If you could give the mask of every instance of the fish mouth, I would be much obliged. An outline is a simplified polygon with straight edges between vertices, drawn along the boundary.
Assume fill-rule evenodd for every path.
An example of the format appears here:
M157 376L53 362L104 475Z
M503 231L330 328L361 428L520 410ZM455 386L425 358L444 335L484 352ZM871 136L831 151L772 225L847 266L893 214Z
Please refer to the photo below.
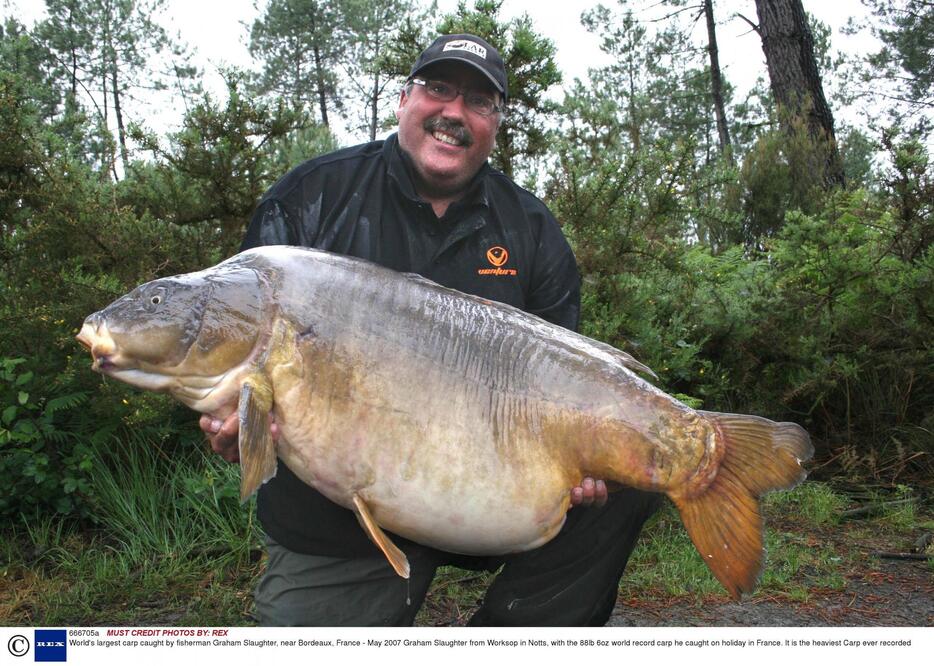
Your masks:
M111 370L116 366L112 358L115 351L115 345L107 330L106 323L88 319L83 325L75 340L91 353L92 359L92 370L100 372Z
M83 347L89 351L92 351L93 345L93 339L94 333L93 329L89 324L85 323L76 338L76 339Z
M122 363L116 345L107 328L106 322L89 318L83 325L81 330L76 337L76 341L91 353L92 359L92 370L107 375L113 375L126 368L124 363Z
M190 406L208 398L232 370L215 375L203 375L186 373L184 368L169 368L152 365L125 355L119 349L108 330L106 321L90 318L84 324L76 338L77 342L90 352L93 360L91 366L92 370L140 389L173 393L177 399Z

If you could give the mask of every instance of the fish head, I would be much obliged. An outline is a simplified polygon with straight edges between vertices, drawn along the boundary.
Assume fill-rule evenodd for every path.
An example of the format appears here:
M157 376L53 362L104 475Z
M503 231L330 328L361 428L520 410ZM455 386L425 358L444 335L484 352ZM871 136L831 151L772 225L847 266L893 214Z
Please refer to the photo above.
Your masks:
M247 363L256 355L265 319L262 311L264 283L261 275L248 267L222 265L204 271L159 279L143 284L103 309L86 318L76 339L93 355L92 369L140 388L168 392L190 406L205 398L230 371Z

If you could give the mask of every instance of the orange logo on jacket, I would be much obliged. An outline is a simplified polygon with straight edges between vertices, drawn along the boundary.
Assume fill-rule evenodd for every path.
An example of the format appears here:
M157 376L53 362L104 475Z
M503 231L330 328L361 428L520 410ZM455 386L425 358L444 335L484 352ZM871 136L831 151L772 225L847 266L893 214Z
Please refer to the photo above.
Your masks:
M509 255L508 251L503 246L494 246L487 250L486 255L487 261L495 268L484 268L478 269L478 274L483 275L506 275L513 276L517 275L517 269L505 269L501 267L508 261Z
M495 246L487 250L486 256L488 261L495 267L501 267L508 259L508 251L504 248L500 246Z

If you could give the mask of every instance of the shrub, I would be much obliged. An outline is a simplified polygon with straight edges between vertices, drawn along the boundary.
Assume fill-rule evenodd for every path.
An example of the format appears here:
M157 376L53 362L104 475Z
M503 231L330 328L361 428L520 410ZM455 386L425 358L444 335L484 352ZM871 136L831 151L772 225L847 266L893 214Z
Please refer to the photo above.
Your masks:
M77 389L66 381L51 382L48 386L38 378L26 358L0 358L0 408L0 484L8 491L0 496L0 515L6 518L20 514L34 515L52 512L68 513L81 509L80 495L89 491L88 474L91 468L91 451L89 440L80 434L83 429L79 427L81 408L88 400L88 392Z

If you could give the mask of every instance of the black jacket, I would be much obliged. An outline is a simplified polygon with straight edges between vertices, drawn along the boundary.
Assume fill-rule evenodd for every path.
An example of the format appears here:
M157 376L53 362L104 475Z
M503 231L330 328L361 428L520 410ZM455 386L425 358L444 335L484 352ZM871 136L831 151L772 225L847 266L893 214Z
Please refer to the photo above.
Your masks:
M579 313L579 277L574 257L557 223L542 202L485 164L470 184L465 198L451 205L440 220L414 190L408 156L400 150L396 134L387 139L341 150L311 160L290 171L267 192L254 214L241 250L263 245L285 244L312 247L370 260L399 271L418 273L440 284L489 299L504 302L571 329L577 328ZM258 517L269 536L292 551L343 558L380 554L359 526L352 512L337 506L300 481L281 463L276 476L259 490Z

